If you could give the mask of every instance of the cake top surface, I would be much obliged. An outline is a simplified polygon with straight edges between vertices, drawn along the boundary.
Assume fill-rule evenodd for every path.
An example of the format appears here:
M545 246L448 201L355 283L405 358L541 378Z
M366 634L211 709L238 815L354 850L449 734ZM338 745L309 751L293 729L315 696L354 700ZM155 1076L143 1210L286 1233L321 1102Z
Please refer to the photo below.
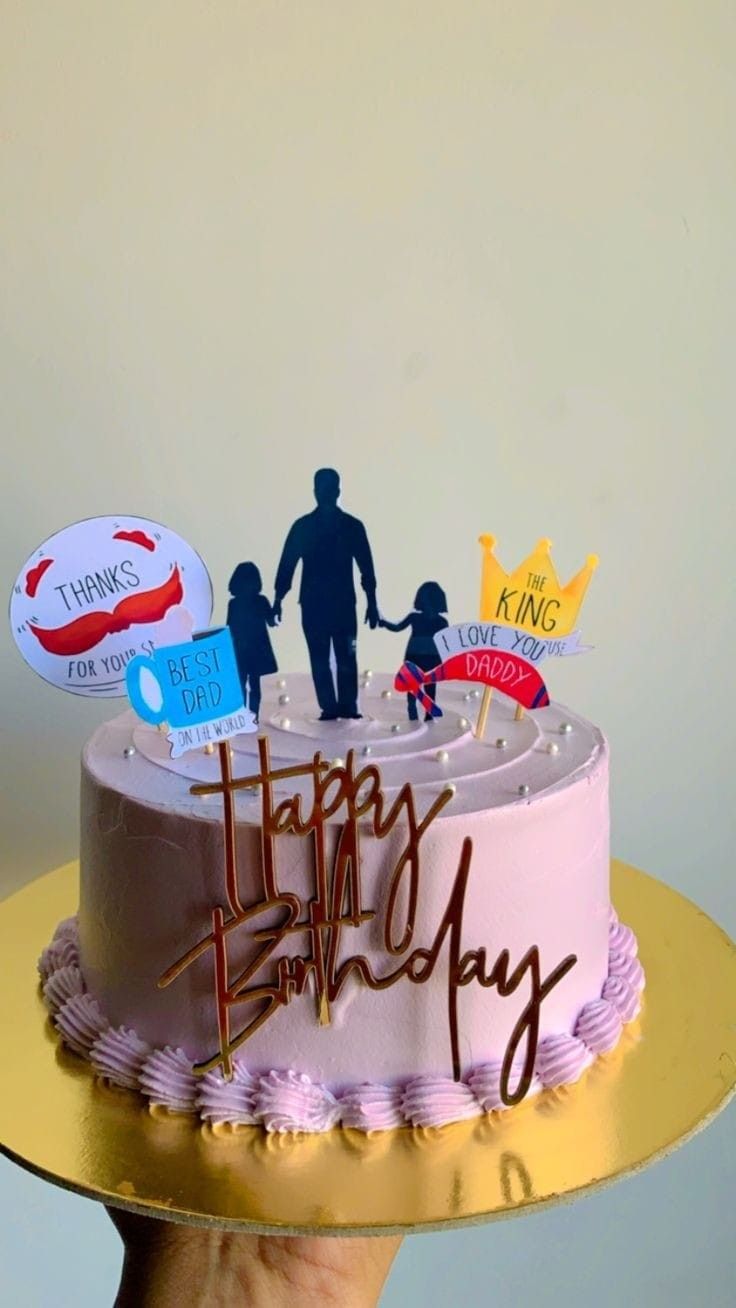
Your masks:
M394 676L380 673L362 678L359 721L319 722L311 678L303 673L264 678L259 733L268 737L273 770L311 761L318 751L328 763L345 762L349 751L354 751L354 775L369 764L378 768L387 798L410 782L421 813L449 783L456 789L444 814L449 817L538 802L559 792L603 764L608 750L600 729L558 703L517 719L514 702L501 694L494 695L484 739L476 739L472 731L479 704L477 688L457 681L440 687L443 716L432 721L407 722L404 698L393 691ZM142 722L129 710L100 727L84 747L84 766L99 783L138 801L187 816L218 821L221 815L220 797L191 795L191 785L219 781L219 755L198 749L171 759L165 733ZM256 734L237 736L230 742L233 777L255 776L260 769ZM237 821L259 825L261 810L259 787L236 791ZM311 800L312 780L296 778L274 784L275 803L300 793ZM332 820L342 821L339 811Z

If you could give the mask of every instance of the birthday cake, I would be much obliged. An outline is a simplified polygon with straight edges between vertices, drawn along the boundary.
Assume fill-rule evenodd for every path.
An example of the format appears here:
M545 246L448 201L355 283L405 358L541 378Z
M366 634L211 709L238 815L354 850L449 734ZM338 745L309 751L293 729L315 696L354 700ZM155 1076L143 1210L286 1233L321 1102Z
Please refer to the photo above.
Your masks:
M549 657L583 651L571 629L595 562L561 588L543 540L515 575L502 573L484 536L480 620L450 626L444 590L424 582L404 620L382 618L362 523L335 509L337 495L291 528L278 569L273 604L253 563L240 564L232 578L226 628L199 630L180 553L162 560L159 585L94 617L102 643L127 632L128 658L121 658L134 711L103 724L87 743L82 758L79 914L61 923L38 963L45 1002L65 1046L87 1059L102 1082L138 1092L153 1108L196 1115L209 1126L260 1126L276 1132L435 1127L516 1106L537 1093L575 1085L639 1014L644 977L633 932L616 918L609 891L608 747L601 731L549 698L539 667ZM366 620L391 631L410 630L404 660L396 674L356 674L353 563L367 596ZM278 624L297 563L311 674L278 675L269 630ZM89 639L80 619L43 629L34 619L33 639L65 661L66 675L98 675L101 653L75 674L74 646ZM155 554L156 534L128 524L114 539ZM332 567L335 589L314 588L315 568ZM34 558L26 575L39 585L47 568Z

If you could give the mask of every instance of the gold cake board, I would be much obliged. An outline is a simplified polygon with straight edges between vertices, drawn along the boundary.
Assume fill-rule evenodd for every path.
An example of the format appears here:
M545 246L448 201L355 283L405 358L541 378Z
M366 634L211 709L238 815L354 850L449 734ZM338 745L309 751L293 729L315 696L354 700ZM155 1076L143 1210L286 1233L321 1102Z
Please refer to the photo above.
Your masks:
M192 1118L150 1113L139 1095L103 1086L93 1078L88 1065L63 1049L45 1011L36 981L35 960L60 920L76 910L78 865L72 863L42 877L0 905L5 1003L0 1021L5 1070L0 1091L0 1139L4 1153L21 1165L64 1188L118 1207L171 1220L249 1232L323 1235L407 1233L482 1222L573 1199L656 1162L707 1124L724 1107L736 1089L736 946L700 909L668 887L631 866L613 862L612 894L619 916L636 931L647 979L642 1015L627 1028L615 1053L596 1061L575 1088L546 1092L513 1111L429 1131L403 1129L369 1136L339 1128L323 1136L274 1137L255 1127L206 1131Z

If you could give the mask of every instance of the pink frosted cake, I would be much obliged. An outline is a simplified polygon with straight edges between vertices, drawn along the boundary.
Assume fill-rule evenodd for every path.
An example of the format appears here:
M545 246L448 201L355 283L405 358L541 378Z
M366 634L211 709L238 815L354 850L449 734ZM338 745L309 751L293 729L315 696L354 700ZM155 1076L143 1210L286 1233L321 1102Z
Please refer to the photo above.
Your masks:
M484 741L472 735L478 692L456 683L442 687L442 719L407 723L404 699L393 692L393 677L366 674L361 690L362 721L317 722L310 679L302 675L266 680L259 733L232 741L232 775L252 780L235 794L236 886L226 887L222 795L191 792L219 779L218 756L198 749L172 761L164 735L127 711L99 729L85 747L82 766L81 879L79 918L62 923L39 963L45 998L61 1037L102 1079L138 1092L154 1105L198 1115L202 1122L258 1125L276 1131L379 1130L401 1126L434 1127L512 1106L534 1092L576 1082L594 1059L615 1049L624 1023L638 1015L643 976L631 930L618 922L609 900L608 750L599 729L557 704L517 718L511 700L495 696ZM259 785L267 755L274 779Z

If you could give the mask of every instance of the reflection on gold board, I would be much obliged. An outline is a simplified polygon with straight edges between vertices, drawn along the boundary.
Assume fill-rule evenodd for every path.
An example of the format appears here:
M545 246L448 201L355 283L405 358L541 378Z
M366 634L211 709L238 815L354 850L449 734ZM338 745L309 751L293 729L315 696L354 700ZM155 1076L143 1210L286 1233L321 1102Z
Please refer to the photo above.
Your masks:
M35 961L59 920L75 911L78 867L73 863L40 878L0 906L7 1003L0 1025L6 1071L0 1090L0 1139L4 1153L31 1170L71 1190L120 1206L195 1224L254 1230L323 1234L417 1231L492 1219L567 1200L618 1179L663 1156L703 1126L728 1102L736 1087L736 946L702 911L665 885L626 865L613 862L613 902L637 934L647 979L642 1012L611 1055L598 1059L574 1088L546 1092L512 1111L433 1130L403 1129L369 1136L339 1129L317 1137L269 1136L258 1127L204 1129L190 1118L151 1112L137 1095L97 1083L88 1065L63 1049L46 1013L36 981Z

